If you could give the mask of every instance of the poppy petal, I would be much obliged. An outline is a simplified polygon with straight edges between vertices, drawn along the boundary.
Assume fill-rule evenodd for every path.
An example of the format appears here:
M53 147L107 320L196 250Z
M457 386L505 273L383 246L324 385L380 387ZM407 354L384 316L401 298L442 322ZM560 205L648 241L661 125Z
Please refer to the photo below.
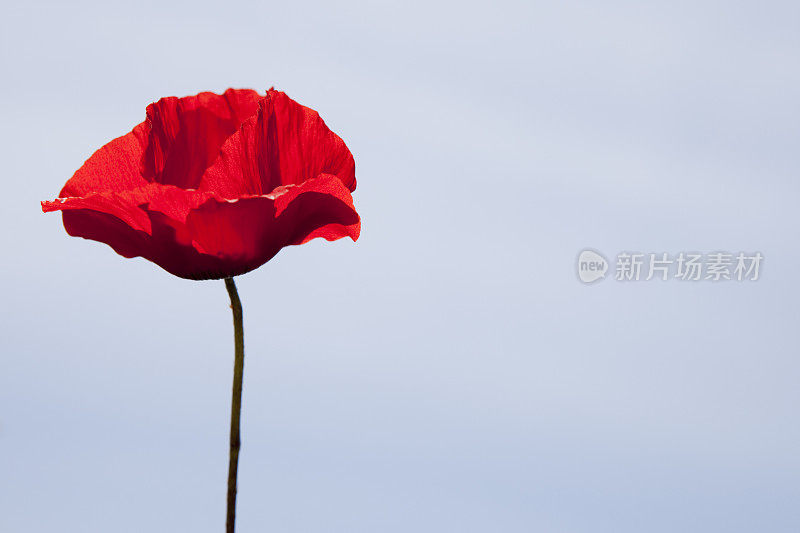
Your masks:
M354 208L349 190L334 175L323 175L298 186L285 186L269 195L251 196L233 200L221 198L212 193L181 189L171 185L151 184L134 190L115 193L99 193L84 197L63 198L42 204L44 212L62 210L64 225L69 234L106 243L124 257L142 256L175 275L190 279L216 279L242 274L258 267L270 259L287 245L300 244L316 237L332 240L347 236L357 240L360 229L360 220Z
M275 199L277 217L288 230L287 245L299 245L318 237L331 241L346 237L356 241L360 235L360 218L355 209L350 191L335 175L323 174L316 178L309 180L298 186L288 188L286 192Z
M68 234L106 243L124 257L142 256L161 265L169 254L169 246L193 246L186 231L178 233L161 231L165 220L183 221L189 212L209 198L210 194L193 191L185 191L176 187L157 184L148 184L143 187L125 191L96 193L83 197L69 197L41 203L44 212L63 210L63 223ZM154 217L157 224L153 225Z
M146 123L148 128L147 144L142 161L142 173L145 179L186 189L196 188L207 167L215 160L224 141L239 128L244 121L256 113L261 96L255 91L229 89L222 95L206 92L184 98L168 97L148 106Z
M78 197L101 191L116 192L140 187L149 183L141 176L140 167L146 141L146 133L141 123L129 133L111 141L93 153L66 183L59 194L59 197Z
M235 264L242 273L257 268L272 258L285 246L305 243L316 237L322 237L330 241L348 236L355 241L360 234L360 218L355 210L350 192L335 175L323 175L297 186L285 186L268 195L251 196L232 201L214 197L190 212L186 220L186 226L197 248L206 254L227 259L231 265ZM226 277L221 273L210 277Z
M217 159L206 171L198 188L215 192L222 197L235 197L245 194L267 194L279 186L300 184L323 174L335 175L351 192L356 189L355 168L353 157L341 138L330 130L316 111L299 104L281 92L271 89L260 102L258 112L242 124L241 128L226 140Z

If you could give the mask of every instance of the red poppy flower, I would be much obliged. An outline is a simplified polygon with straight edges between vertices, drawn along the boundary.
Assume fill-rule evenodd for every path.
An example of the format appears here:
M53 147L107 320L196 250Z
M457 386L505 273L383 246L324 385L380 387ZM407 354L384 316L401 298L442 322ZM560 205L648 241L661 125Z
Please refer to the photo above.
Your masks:
M147 107L146 119L126 135L113 140L94 153L63 187L56 201L42 203L43 212L62 210L64 227L69 234L106 243L124 257L142 256L179 277L199 280L234 277L259 267L288 245L301 244L319 236L331 241L347 236L357 240L361 225L350 194L356 187L353 157L343 141L326 126L318 113L291 100L283 93L270 89L264 97L254 91L229 89L222 95L207 92L184 98L166 97Z

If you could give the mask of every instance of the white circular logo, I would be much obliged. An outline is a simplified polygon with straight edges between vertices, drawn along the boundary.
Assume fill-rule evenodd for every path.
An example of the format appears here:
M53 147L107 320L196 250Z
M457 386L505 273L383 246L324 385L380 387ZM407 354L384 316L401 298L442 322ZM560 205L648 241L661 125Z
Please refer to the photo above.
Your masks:
M588 284L604 278L608 268L608 262L602 255L592 250L587 249L582 251L579 255L577 263L577 270L579 279L583 282Z

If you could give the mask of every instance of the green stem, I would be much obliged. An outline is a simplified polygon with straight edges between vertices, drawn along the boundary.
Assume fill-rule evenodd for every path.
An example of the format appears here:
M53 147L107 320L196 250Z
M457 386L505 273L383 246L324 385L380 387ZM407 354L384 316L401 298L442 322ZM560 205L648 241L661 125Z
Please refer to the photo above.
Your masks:
M230 437L229 469L228 473L226 533L235 533L235 522L237 487L238 462L240 447L240 422L244 357L243 316L241 302L233 278L225 278L225 284L230 297L233 316L235 348L234 373L232 393Z

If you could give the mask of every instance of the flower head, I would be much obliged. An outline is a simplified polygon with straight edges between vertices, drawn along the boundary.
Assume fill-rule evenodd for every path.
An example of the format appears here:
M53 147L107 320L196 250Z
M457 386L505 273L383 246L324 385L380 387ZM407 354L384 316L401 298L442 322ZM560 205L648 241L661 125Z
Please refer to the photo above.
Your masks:
M113 140L96 151L67 182L55 201L42 202L43 212L62 210L64 227L69 234L106 243L124 257L142 256L177 276L190 279L217 279L243 274L264 264L287 245L301 244L319 236L332 241L349 235L355 242L360 232L360 219L353 205L351 193L356 187L353 157L343 141L325 125L317 112L270 88L265 97L254 91L229 89L222 95L206 92L183 98L167 97L147 106L146 120L125 135Z

